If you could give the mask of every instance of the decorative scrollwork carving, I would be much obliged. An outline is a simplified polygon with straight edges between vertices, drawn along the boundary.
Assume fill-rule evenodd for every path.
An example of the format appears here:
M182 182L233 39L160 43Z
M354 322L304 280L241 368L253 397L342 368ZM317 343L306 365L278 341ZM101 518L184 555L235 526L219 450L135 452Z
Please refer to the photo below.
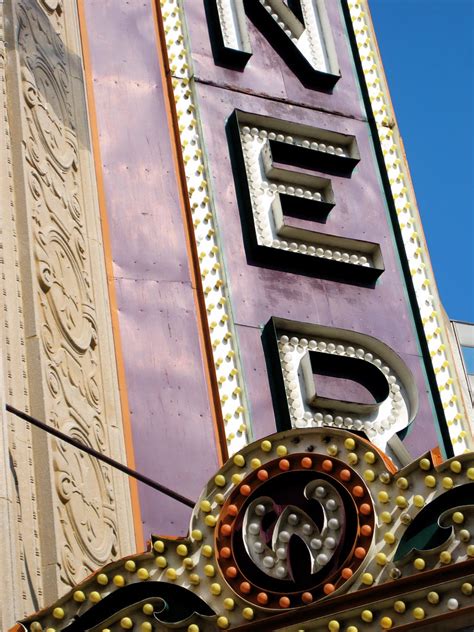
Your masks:
M90 257L82 199L83 178L80 172L77 129L70 75L71 53L64 44L65 24L62 0L25 0L17 5L17 32L23 103L25 173L27 177L27 202L37 281L35 289L40 325L40 337L44 354L45 408L52 423L97 449L108 451L108 437L104 419L103 393L95 309L91 283ZM56 517L62 531L60 538L61 578L68 584L76 583L98 566L113 558L117 552L117 531L114 494L109 469L92 461L89 457L53 442L53 463L56 479Z
M48 11L52 13L56 11L60 13L62 10L62 0L40 0L41 3L44 8Z
M113 517L113 499L109 485L100 464L85 454L60 443L55 464L56 474L56 484L58 495L61 501L60 514L70 527L75 537L69 540L69 549L73 552L76 565L87 567L90 572L107 561L110 554L110 541L115 543L117 535ZM71 425L66 431L71 435L86 443L85 438L80 430ZM71 574L71 582L78 574Z

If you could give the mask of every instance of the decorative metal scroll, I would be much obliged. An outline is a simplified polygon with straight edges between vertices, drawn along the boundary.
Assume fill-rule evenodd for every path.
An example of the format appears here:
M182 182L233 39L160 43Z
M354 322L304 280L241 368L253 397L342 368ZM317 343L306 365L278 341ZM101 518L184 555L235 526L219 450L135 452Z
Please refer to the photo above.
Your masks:
M474 478L474 457L469 453L436 466L429 454L397 472L391 461L368 441L342 429L324 428L291 429L249 445L227 462L205 488L192 513L189 536L181 539L154 537L147 552L108 564L53 605L23 622L21 629L62 631L139 629L143 631L184 630L194 632L220 629L277 630L297 621L310 621L320 629L339 630L354 625L360 630L381 630L428 618L463 616L473 607L474 545L470 543L474 524L474 506L468 505Z

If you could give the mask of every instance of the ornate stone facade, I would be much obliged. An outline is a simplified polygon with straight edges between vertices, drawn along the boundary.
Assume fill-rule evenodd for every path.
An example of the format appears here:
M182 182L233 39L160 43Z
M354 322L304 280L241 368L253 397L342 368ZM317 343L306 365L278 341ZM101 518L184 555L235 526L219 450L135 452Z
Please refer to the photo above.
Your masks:
M124 462L125 456L111 326L100 221L84 87L78 19L74 3L49 0L28 0L0 5L6 25L6 89L2 93L2 163L10 167L2 179L2 202L9 201L11 212L3 213L2 240L3 328L3 361L5 400L32 413L71 436ZM135 550L127 479L84 454L34 431L17 420L11 420L9 432L3 432L2 455L10 457L11 471L4 469L1 476L8 500L1 527L17 537L2 536L1 542L13 541L12 550L5 552L13 581L11 587L16 600L11 612L5 612L6 622L50 600L112 558Z

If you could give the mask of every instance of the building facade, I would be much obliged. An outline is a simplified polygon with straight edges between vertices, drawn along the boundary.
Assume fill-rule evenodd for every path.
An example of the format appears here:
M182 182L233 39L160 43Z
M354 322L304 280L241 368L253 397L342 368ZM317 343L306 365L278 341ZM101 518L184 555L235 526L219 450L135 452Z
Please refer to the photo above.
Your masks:
M466 397L455 339L439 298L366 1L358 0L6 0L0 4L2 105L1 154L3 323L0 546L5 569L1 581L1 619L4 630L20 620L17 630L280 630L460 629L472 620L473 546L470 535L474 514L467 500L474 481L472 401ZM184 503L134 480L111 466L6 412L7 403L73 438L185 496Z
M471 411L469 418L473 420L474 388L474 324L458 321L450 321L450 326L448 329L451 335L451 346L454 350L455 361L458 374L458 379L461 385L464 398L464 405L468 411Z

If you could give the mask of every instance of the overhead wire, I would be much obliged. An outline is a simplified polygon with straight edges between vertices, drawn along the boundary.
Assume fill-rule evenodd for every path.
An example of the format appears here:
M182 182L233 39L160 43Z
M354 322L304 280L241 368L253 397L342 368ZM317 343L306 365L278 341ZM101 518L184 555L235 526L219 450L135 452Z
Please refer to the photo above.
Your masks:
M55 428L14 407L7 403L5 407L7 411L38 428L54 436L58 439L80 450L120 471L163 494L189 507L194 508L195 502L179 493L136 471L74 438L67 435Z

